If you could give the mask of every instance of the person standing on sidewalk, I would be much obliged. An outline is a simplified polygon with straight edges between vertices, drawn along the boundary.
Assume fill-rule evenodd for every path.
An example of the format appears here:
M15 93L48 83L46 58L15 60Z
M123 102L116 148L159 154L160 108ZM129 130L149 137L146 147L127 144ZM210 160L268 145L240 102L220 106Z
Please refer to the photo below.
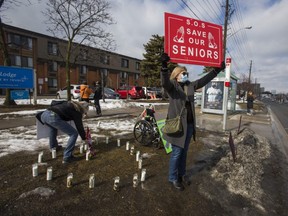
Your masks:
M96 110L96 114L97 116L101 116L102 114L100 104L100 99L102 99L102 90L101 83L98 81L96 81L95 84L94 99L93 97L94 101L94 103Z
M196 128L195 123L196 121L194 105L194 93L197 89L201 88L211 81L221 71L225 69L225 64L223 61L220 68L212 68L212 70L203 77L192 82L188 80L188 73L186 67L176 66L169 77L167 65L168 61L170 61L170 57L165 53L163 53L160 59L162 63L161 74L161 82L169 97L169 104L168 108L167 119L172 119L179 115L184 105L185 108L181 117L181 121L183 129L180 134L174 135L163 134L163 138L172 145L172 151L169 163L169 175L168 180L172 185L175 188L182 191L184 188L183 182L190 186L191 182L186 174L186 162L188 149L192 136L195 142Z
M69 136L68 142L66 147L64 151L63 163L69 163L75 160L75 157L73 156L73 152L77 140L78 134L81 136L82 140L86 140L86 134L84 129L82 120L84 115L86 115L89 109L89 103L85 102L68 101L60 104L55 105L50 107L42 113L40 117L41 123L47 125L49 129L49 144L51 149L59 147L57 139L57 134L58 130L60 130ZM70 125L67 121L71 121L73 120L77 129Z
M85 102L89 103L89 98L93 91L87 84L86 80L85 82L82 82L84 83L80 85L80 100L83 101L87 101Z
M247 115L253 115L253 109L254 97L252 91L249 91L247 95L247 100L246 98L247 102Z

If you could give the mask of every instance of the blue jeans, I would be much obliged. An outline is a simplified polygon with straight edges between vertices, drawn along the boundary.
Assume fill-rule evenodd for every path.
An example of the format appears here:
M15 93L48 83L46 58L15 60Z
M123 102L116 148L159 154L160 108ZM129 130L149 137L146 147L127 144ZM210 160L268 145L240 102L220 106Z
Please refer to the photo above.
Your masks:
M193 134L193 130L194 130L193 124L188 124L187 127L187 133L185 141L184 148L182 148L173 144L172 145L172 152L170 157L169 166L169 181L172 182L178 180L178 178L184 176L186 173L186 164L187 154L190 142Z
M64 158L72 157L72 153L75 147L75 145L78 135L78 131L68 123L60 118L57 114L51 111L47 110L46 109L41 116L41 120L44 124L48 126L49 130L49 144L51 149L56 147L58 146L57 135L57 131L60 130L69 136L68 142L66 147L64 151Z
M95 98L94 103L96 110L97 115L98 114L102 114L101 113L100 101L97 99L97 101Z

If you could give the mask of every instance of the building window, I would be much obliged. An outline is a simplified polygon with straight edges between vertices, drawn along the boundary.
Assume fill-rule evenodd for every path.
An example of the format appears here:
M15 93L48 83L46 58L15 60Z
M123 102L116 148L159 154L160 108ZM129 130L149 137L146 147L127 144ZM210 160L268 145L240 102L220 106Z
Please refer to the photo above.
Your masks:
M21 67L21 56L17 55L10 55L11 65L12 66L17 66Z
M134 77L135 80L138 80L139 78L139 74L135 74Z
M135 66L136 68L136 70L140 70L140 62L136 62Z
M30 57L23 57L22 55L21 62L21 67L26 67L33 68L33 59Z
M24 67L33 68L33 58L29 57L22 56L22 57L18 55L10 55L11 65L12 66Z
M53 55L58 55L58 47L56 43L48 42L48 54Z
M56 61L50 61L48 64L48 71L51 72L57 72L58 70L58 65Z
M80 74L85 75L86 75L87 71L87 66L83 65L81 65L80 68Z
M101 55L100 58L100 62L103 64L109 65L110 63L110 56L105 55Z
M11 47L16 47L18 48L32 50L33 46L32 42L32 38L31 38L24 36L23 36L16 34L9 33L8 36L8 45Z
M48 87L51 88L57 88L57 79L55 78L48 78Z
M129 68L129 60L127 59L122 59L121 63L121 67L128 68Z
M126 79L127 77L127 73L125 72L120 72L120 79Z
M25 37L21 37L21 42L22 46L21 47L25 49L32 50L32 38Z

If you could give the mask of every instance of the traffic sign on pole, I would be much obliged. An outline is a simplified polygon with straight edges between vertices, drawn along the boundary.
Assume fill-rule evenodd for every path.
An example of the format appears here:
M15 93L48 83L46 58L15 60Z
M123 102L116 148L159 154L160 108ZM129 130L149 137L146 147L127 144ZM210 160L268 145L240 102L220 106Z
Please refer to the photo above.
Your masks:
M229 89L230 85L231 69L231 58L226 58L226 62L225 75L225 80L224 95L224 99L223 106L224 110L223 119L223 128L224 132L226 130L227 118L228 101Z

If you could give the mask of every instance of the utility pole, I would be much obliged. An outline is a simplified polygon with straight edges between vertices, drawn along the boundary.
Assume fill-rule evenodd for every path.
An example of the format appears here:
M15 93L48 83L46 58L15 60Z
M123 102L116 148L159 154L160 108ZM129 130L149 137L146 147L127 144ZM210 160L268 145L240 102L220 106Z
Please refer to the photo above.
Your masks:
M223 44L223 59L226 63L226 50L227 34L227 30L229 15L229 0L226 0L225 13L224 33ZM224 110L223 117L223 128L224 132L226 130L227 118L228 100L228 98L229 90L227 86L224 86L223 103L223 112ZM226 67L225 74L225 82L230 82L230 68L231 58L229 64L229 69L227 71L227 69ZM229 70L229 73L228 75L228 71ZM227 67L227 65L225 66Z
M249 85L251 84L251 69L252 69L252 60L250 61L250 68L249 68L249 78L248 78ZM249 86L250 87L250 86Z
M229 15L229 0L226 0L225 13L224 31L223 46L223 58L225 62L226 53L226 49L227 35L227 30Z

